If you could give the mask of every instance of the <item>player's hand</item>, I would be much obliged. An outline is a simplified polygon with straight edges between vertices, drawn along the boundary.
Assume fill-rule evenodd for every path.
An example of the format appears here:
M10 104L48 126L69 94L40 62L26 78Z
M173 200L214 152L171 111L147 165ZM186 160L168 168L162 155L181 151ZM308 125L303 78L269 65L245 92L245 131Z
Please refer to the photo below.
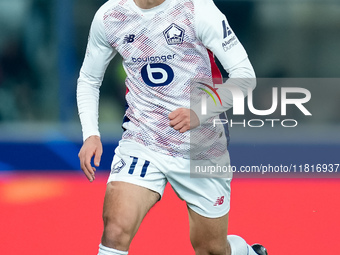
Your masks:
M91 183L95 178L95 174L96 168L91 165L91 160L94 155L94 164L97 168L100 164L101 156L103 151L102 144L99 136L91 136L85 140L83 145L78 155L80 160L80 164L81 168Z
M191 129L193 129L200 125L200 123L199 119L194 111L190 109L186 108L179 108L169 114L170 124L174 129L179 131L179 132L183 133Z

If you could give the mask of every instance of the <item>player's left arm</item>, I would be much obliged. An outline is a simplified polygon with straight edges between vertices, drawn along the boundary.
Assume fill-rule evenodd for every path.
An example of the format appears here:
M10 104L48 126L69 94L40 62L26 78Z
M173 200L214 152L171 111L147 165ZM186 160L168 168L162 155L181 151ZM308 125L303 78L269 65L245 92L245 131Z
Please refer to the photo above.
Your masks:
M179 132L183 133L200 125L200 121L198 117L194 111L190 109L186 108L179 108L169 114L170 124L174 129L179 131Z
M245 97L248 91L254 89L256 85L256 78L254 70L248 58L246 51L231 28L225 16L215 5L212 0L195 0L195 12L196 36L203 44L210 51L218 58L224 68L229 74L229 80L225 83L239 87ZM204 115L200 114L200 104L194 106L190 109L182 108L177 109L169 114L170 124L173 128L182 132L195 128L210 118L228 110L233 106L233 97L231 93L228 89L219 89L219 94L223 104L216 106L212 98L207 98L207 113Z
M210 118L218 115L228 110L233 107L233 97L232 93L228 87L236 87L242 92L244 97L246 97L249 91L253 90L256 85L256 78L254 70L250 62L246 51L229 24L225 15L217 8L212 0L196 0L197 3L196 8L196 34L206 48L213 52L229 75L229 79L217 90L223 104L216 104L211 97L207 97L207 113L202 115L200 110L201 104L191 107L198 117L201 123L205 122Z

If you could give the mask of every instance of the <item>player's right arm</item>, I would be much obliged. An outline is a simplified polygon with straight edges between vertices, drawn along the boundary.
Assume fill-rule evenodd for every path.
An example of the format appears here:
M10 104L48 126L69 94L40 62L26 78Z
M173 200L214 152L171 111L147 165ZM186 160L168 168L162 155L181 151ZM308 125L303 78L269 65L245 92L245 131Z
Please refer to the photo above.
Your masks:
M115 49L108 43L105 32L103 21L103 8L100 8L96 14L92 23L85 57L80 72L79 78L77 84L77 100L78 112L81 123L84 143L79 153L80 165L86 176L90 181L94 180L95 167L91 166L91 160L93 156L95 166L99 166L102 152L102 147L98 125L99 90L107 67L109 63L116 53Z

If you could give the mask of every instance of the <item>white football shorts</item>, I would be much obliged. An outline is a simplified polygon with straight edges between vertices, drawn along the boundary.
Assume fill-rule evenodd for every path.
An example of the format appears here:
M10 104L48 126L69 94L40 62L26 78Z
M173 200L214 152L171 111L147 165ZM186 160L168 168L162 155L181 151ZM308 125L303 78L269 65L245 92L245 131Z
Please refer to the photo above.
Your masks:
M144 187L156 192L162 196L168 181L180 199L184 200L191 209L202 216L210 218L218 218L228 213L230 208L230 186L231 178L192 178L190 175L190 160L182 158L169 156L158 152L152 151L141 144L130 140L121 140L118 147L115 150L115 154L112 162L110 175L108 179L108 183L112 181L119 181L126 182Z

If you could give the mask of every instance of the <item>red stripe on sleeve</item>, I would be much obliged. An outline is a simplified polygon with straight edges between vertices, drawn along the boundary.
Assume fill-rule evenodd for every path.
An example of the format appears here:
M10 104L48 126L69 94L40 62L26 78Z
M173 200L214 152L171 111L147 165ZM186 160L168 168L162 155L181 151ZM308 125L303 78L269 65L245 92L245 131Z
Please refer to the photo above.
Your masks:
M223 82L222 75L216 63L214 58L214 54L209 50L208 51L211 67L212 77L215 85L216 84L222 84Z

